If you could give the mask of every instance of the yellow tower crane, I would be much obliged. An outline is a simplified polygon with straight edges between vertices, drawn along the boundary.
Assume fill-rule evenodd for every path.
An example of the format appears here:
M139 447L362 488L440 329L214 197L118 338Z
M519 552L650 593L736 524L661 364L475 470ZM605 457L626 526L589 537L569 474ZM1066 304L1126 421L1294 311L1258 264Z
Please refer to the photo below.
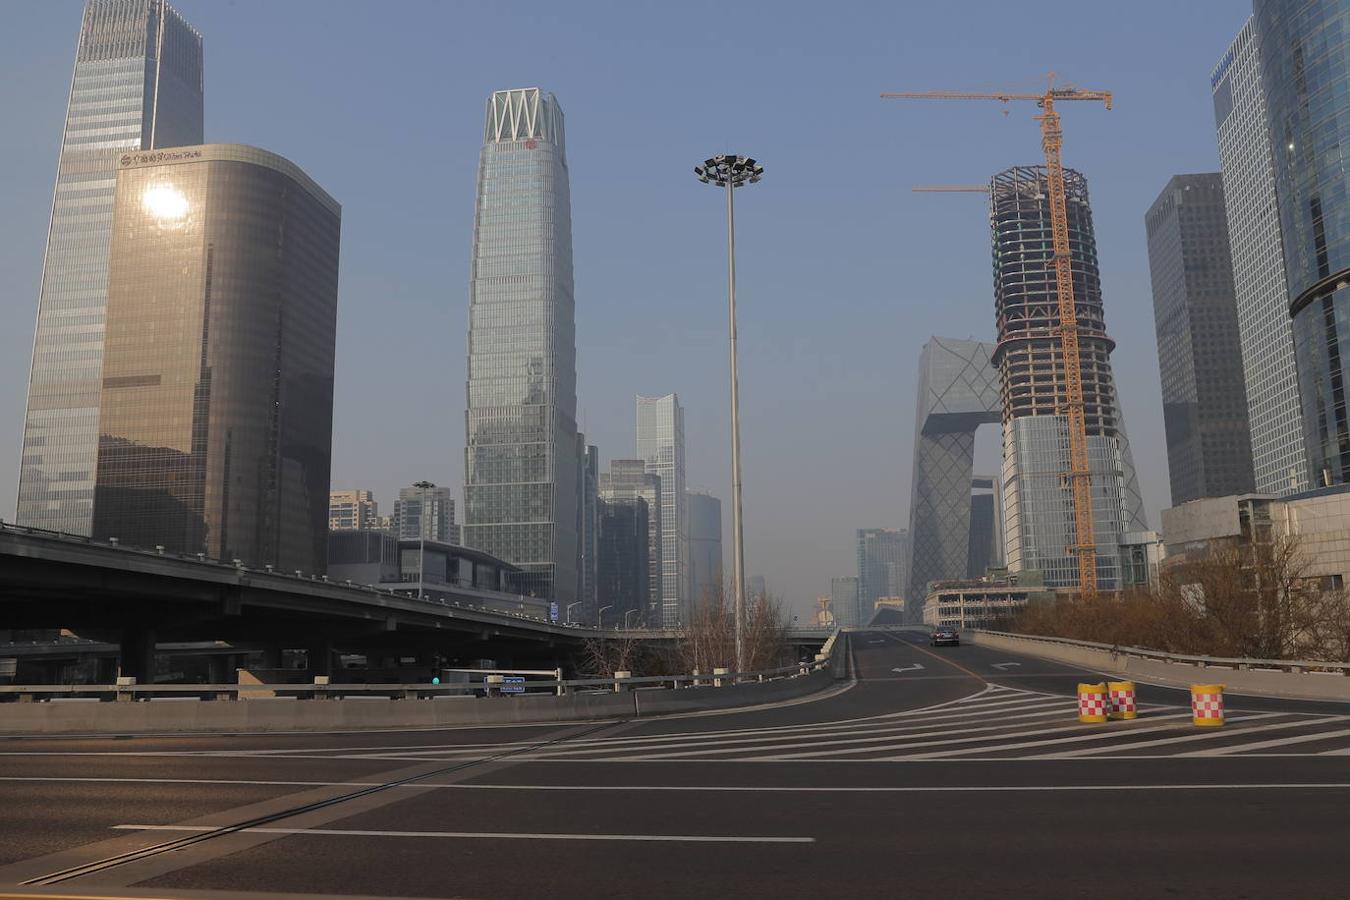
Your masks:
M1053 73L1047 89L1042 93L933 91L881 93L883 99L967 100L1034 101L1040 108L1039 120L1047 173L1059 318L1058 330L1064 363L1070 461L1068 477L1071 486L1075 521L1075 544L1072 549L1078 563L1080 592L1085 595L1096 594L1097 581L1091 479L1086 429L1076 308L1073 287L1062 156L1063 135L1055 102L1060 101L1101 101L1109 111L1112 106L1112 92L1081 90L1068 85L1055 87Z

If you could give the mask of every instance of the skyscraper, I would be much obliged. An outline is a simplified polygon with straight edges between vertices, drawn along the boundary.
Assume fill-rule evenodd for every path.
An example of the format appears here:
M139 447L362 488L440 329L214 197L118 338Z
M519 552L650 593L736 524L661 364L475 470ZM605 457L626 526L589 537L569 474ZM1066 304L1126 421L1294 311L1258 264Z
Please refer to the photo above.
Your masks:
M1077 587L1078 564L1072 549L1076 539L1072 491L1064 474L1070 470L1066 387L1058 328L1057 295L1046 172L1043 166L1013 167L992 177L990 191L998 342L992 360L999 371L1003 426L1003 470L1007 564L1012 571L1040 570L1051 588ZM1140 501L1108 357L1115 344L1106 335L1094 232L1085 177L1072 169L1063 170L1081 358L1081 375L1092 487L1098 585L1110 591L1120 582L1119 544L1122 533L1144 529Z
M1172 500L1173 506L1199 498L1249 493L1254 490L1251 447L1239 330L1221 174L1174 175L1145 215Z
M1211 79L1229 237L1252 450L1255 491L1286 495L1308 489L1309 481L1289 308L1289 298L1268 128L1269 123L1253 19L1249 18L1214 70Z
M45 257L26 414L17 510L20 524L87 535L91 534L99 438L99 412L115 183L119 159L130 153L203 142L202 39L164 0L88 0L84 10L63 136Z
M455 521L455 505L450 488L422 483L400 488L391 523L395 537L403 540L420 539L456 544L461 543L461 532Z
M484 144L480 155L470 288L463 541L522 568L525 591L555 600L564 608L577 594L579 465L576 434L576 363L569 183L562 111L553 95L531 88L494 92L487 102Z
M692 604L702 603L710 599L722 597L723 579L722 520L721 504L718 498L705 492L688 491L686 499L688 517L689 585Z
M662 482L659 476L648 472L644 460L621 460L612 460L608 471L600 475L598 486L599 499L607 503L635 498L642 498L647 503L648 565L648 607L643 619L651 626L664 625L662 580L663 558Z
M94 537L222 559L322 574L326 564L334 361L341 211L338 203L289 160L254 147L222 144L123 155L117 177L110 260L93 527Z
M331 490L329 494L329 530L378 530L380 526L380 517L378 511L378 505L370 491L362 490Z
M1350 420L1346 396L1350 362L1350 101L1350 5L1322 0L1254 0L1254 18L1274 173L1302 411L1304 439L1314 485L1350 481Z
M650 540L648 532L649 520L649 506L646 500L639 496L599 502L597 550L597 595L594 610L589 611L584 621L598 621L598 611L606 606L612 608L605 617L614 624L649 624L646 614L650 611L649 564Z
M831 578L831 607L836 623L841 627L850 627L864 625L871 619L870 610L865 620L860 621L858 595L860 589L857 576Z
M579 480L578 523L579 548L577 600L582 601L588 614L597 609L597 599L599 520L600 515L598 490L599 472L598 447L586 444L584 435L579 434L577 448L581 465L581 476Z
M904 596L906 589L909 548L908 532L902 530L872 528L856 530L856 557L858 588L857 610L853 620L860 623L868 620L876 601L882 597Z
M647 471L661 478L662 570L661 586L663 623L669 627L689 622L690 600L687 565L688 526L686 509L684 412L675 393L657 397L636 397L637 456L645 461Z
M971 479L970 514L966 574L967 579L985 576L987 568L1001 566L1003 557L1001 487L995 477L976 475Z

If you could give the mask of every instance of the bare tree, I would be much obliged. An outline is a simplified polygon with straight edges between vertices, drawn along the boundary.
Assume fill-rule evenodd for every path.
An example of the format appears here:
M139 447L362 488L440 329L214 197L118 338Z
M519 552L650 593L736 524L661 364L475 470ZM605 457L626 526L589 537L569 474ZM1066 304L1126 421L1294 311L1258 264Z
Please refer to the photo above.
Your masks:
M735 668L736 661L734 608L727 589L710 588L695 607L679 644L679 657L687 671L697 670L707 673L718 667ZM779 601L766 595L747 598L744 627L745 662L747 671L765 670L784 663L787 655L787 626Z

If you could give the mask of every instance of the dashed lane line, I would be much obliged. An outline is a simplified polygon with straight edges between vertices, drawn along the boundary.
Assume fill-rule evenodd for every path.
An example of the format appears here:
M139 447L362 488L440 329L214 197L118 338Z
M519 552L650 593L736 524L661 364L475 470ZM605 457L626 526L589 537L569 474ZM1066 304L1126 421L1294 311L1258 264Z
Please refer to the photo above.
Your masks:
M400 831L384 830L264 827L237 828L238 833L364 837L518 840L590 841L681 843L794 844L807 844L816 842L815 837L805 836L697 835L663 834L550 833L506 832ZM112 826L114 830L184 832L205 832L215 830L208 826L158 825L149 824L125 824Z

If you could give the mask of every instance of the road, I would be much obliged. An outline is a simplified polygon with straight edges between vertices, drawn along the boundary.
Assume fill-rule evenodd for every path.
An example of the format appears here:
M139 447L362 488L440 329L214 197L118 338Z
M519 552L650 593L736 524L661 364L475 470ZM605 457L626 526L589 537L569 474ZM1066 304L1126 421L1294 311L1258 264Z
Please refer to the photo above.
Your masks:
M629 722L354 733L0 740L0 885L48 886L84 896L175 896L179 891L272 892L420 897L812 897L826 896L1308 898L1345 896L1350 867L1350 705L1229 697L1229 724L1218 730L1192 727L1185 693L1143 686L1139 719L1092 727L1076 723L1073 692L1083 670L975 646L931 649L914 633L862 632L851 636L856 683L819 698L754 710Z

